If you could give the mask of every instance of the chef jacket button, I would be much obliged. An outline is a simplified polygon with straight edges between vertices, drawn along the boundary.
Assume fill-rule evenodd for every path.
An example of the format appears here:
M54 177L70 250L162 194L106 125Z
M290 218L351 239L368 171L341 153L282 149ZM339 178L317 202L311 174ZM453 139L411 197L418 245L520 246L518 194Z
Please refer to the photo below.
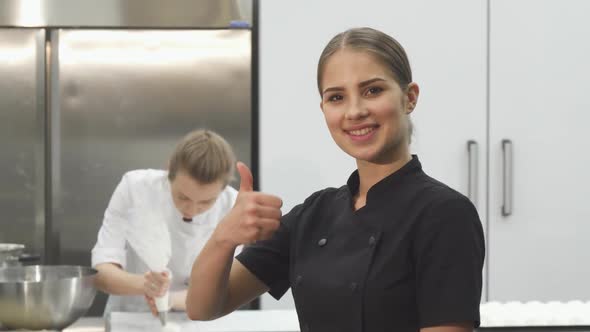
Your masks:
M356 282L351 282L349 286L350 290L354 292L357 289L358 285Z
M323 238L318 241L318 245L321 247L325 246L327 243L327 239L325 238Z
M295 279L295 284L296 286L300 284L302 280L302 276L300 275L298 275Z
M373 236L372 235L369 239L369 244L370 246L374 246L376 242L376 238Z

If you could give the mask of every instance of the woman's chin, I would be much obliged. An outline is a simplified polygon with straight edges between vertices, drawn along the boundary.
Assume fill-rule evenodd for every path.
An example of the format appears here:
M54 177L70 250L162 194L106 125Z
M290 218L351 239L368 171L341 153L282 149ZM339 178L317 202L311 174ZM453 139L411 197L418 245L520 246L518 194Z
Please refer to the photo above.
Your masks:
M351 157L355 158L358 163L360 161L365 162L374 163L378 158L377 159L378 154L373 151L361 151L355 150L357 151L351 151L347 152Z

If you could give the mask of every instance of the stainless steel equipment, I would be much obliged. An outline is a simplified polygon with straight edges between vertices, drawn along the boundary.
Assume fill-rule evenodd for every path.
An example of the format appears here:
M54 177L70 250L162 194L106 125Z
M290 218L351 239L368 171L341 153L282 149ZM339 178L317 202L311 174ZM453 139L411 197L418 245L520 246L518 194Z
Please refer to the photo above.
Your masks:
M25 246L21 244L0 243L0 267L3 267L11 265L16 265L18 262L20 256L24 250Z
M226 28L231 21L251 21L251 0L167 0L165 7L160 0L101 0L99 4L94 0L1 0L0 5L0 26L31 27L62 27L66 26L81 27L104 27L143 28L148 27L171 28Z
M44 136L45 90L45 32L40 29L0 29L0 184L0 209L2 216L0 223L0 242L19 243L36 252L44 252L45 188Z
M0 222L0 242L20 242L33 252L43 252L43 264L90 265L90 253L112 192L126 171L141 168L166 168L168 157L177 141L186 133L197 128L209 128L223 135L234 148L239 159L252 166L253 174L257 180L256 81L252 74L254 36L251 18L252 0L173 0L164 7L157 1L106 0L98 2L90 0L44 0L40 1L10 0L0 2L0 196L0 209L4 217ZM100 294L90 313L100 316L105 298Z
M61 330L68 326L85 314L91 305L96 293L94 285L94 278L97 271L90 268L78 266L38 266L0 268L0 322L3 327L15 329L29 329L33 330L50 329Z
M0 243L0 268L4 267L13 266L19 266L23 263L30 262L36 262L40 260L40 256L35 254L28 254L24 253L25 247L24 245L20 244Z

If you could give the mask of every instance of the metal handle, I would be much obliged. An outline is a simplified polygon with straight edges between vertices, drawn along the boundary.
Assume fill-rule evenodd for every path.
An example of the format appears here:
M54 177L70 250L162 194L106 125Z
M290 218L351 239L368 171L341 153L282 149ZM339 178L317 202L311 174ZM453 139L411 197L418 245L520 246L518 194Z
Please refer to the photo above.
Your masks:
M475 206L477 206L478 180L478 143L472 139L467 142L468 160L468 198L472 201Z
M39 262L41 259L41 255L37 254L23 254L18 257L18 261L22 263L32 263Z
M507 139L502 139L503 163L503 195L502 216L506 217L512 215L513 203L513 145L511 140Z

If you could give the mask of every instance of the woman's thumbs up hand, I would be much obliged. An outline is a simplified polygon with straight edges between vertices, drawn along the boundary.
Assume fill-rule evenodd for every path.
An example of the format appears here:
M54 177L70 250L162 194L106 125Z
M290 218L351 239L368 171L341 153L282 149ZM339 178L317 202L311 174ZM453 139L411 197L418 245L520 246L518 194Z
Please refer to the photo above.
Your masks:
M282 200L276 196L253 191L253 177L251 171L244 163L238 162L237 169L240 175L240 187L236 201L232 209L222 220L218 226L214 234L217 240L224 244L234 247L244 244L249 244L261 240L270 238L279 227L282 214L281 210Z

